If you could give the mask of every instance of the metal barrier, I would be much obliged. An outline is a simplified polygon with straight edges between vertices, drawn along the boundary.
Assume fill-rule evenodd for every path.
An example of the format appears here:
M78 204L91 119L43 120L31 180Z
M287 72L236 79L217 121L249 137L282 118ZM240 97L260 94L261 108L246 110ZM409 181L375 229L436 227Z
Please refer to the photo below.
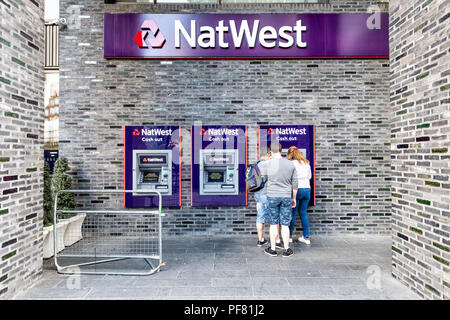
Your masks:
M126 275L149 275L159 271L162 263L162 217L161 194L156 191L152 192L140 190L61 190L56 193L54 205L54 262L58 273L71 274L103 274ZM58 196L66 193L91 194L114 194L129 193L158 194L158 210L58 210ZM97 265L110 262L112 263L128 259L140 259L144 261L144 270L135 272L118 271L117 266L110 270L103 269L97 270ZM67 259L71 262L64 266L59 263L58 259ZM80 270L86 266L94 266L95 270ZM155 260L157 265L152 264L151 260Z

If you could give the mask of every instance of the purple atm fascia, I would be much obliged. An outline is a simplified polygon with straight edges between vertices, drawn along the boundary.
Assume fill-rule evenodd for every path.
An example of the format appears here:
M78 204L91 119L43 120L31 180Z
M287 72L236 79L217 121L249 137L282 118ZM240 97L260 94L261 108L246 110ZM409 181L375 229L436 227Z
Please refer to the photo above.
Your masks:
M196 207L219 206L223 207L230 206L246 206L248 201L247 194L247 187L245 181L245 170L247 166L247 126L226 126L215 125L211 126L191 126L191 206Z
M259 158L261 147L270 147L270 143L273 141L277 141L281 144L283 151L283 157L289 148L289 147L293 146L298 147L310 162L312 176L310 181L311 189L311 199L309 205L316 205L315 188L315 125L261 125L258 129L258 156Z
M150 190L156 190L162 193L162 206L167 207L181 207L181 159L181 128L178 126L124 126L124 186L125 190L141 189ZM133 193L126 193L124 196L124 206L129 208L146 207L155 207L159 205L157 195L140 195Z

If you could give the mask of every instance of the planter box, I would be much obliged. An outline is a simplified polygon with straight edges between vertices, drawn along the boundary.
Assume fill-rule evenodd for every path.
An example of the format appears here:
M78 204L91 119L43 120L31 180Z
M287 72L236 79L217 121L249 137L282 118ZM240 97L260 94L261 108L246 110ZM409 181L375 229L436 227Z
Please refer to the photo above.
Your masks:
M82 233L81 228L84 221L86 217L86 214L80 214L73 217L67 219L63 219L58 222L56 226L57 230L57 252L62 251L66 246L70 246L82 239ZM43 228L43 259L51 258L54 254L54 225Z
M54 254L54 245L53 224L52 226L48 226L43 228L43 257L44 259L51 258Z
M68 225L65 231L64 238L64 245L66 246L70 246L82 239L82 233L81 229L83 222L86 217L86 214L80 214L68 219L67 218Z
M64 242L64 238L65 232L69 224L68 219L66 220L62 220L59 222L58 222L56 226L57 230L57 242L56 240L57 246L57 252L58 252L62 251L65 247Z
M44 227L43 232L43 258L51 258L54 254L54 226ZM57 247L58 253L64 249L64 233L68 225L68 222L63 220L63 221L58 222L56 226L57 230Z

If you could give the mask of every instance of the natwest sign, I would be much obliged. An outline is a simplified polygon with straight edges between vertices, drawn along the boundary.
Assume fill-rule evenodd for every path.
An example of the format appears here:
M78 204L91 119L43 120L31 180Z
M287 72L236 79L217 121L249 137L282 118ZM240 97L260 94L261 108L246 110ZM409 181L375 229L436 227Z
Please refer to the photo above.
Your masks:
M172 135L172 131L173 132L171 128L167 129L155 128L149 128L143 127L141 130L142 135L147 136L168 136ZM139 130L138 132L137 130L138 134L135 134L136 130L132 133L135 135L139 135Z
M306 135L306 127L304 128L288 127L281 128L277 127L278 128L271 128L267 129L267 134L274 135Z
M226 128L207 128L209 129L202 128L201 131L201 135L215 135L224 136L222 135L229 136L235 136L239 135L239 129L237 128L232 129Z
M356 14L104 14L104 58L272 58L389 58L388 14L380 13L374 18L379 20L375 27L370 22L374 17L370 14L354 13Z
M302 41L302 32L307 30L306 26L302 26L301 20L297 20L294 26L282 26L278 29L272 26L268 26L260 27L260 20L258 19L252 21L251 27L248 20L242 20L240 25L237 26L236 20L232 19L228 21L229 26L225 25L225 20L219 20L216 27L204 26L197 27L196 20L190 20L190 25L187 29L180 20L174 20L175 30L175 48L182 48L182 38L193 50L198 46L202 48L216 48L217 46L225 49L230 47L241 48L243 44L247 44L249 48L255 48L259 43L262 47L269 48L273 48L277 46L284 48L289 48L295 45L301 48L307 47L307 43ZM231 34L231 41L227 41L227 34Z

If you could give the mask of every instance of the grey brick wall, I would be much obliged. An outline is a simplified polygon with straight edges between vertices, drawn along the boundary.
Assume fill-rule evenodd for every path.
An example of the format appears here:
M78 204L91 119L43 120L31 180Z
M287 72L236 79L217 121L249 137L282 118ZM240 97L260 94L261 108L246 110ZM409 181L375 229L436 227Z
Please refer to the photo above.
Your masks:
M450 183L449 179L450 109L450 56L449 52L450 16L450 0L438 1L410 1L390 0L391 87L390 97L393 116L391 123L392 145L392 199L393 275L421 296L428 299L450 299L450 277L449 272L450 252Z
M146 4L106 5L101 1L61 0L61 15L71 22L66 30L61 31L60 48L60 151L62 156L68 157L76 188L123 188L123 125L181 125L187 134L183 139L182 196L183 208L166 210L164 221L164 234L208 235L221 234L255 234L255 205L251 194L248 208L190 208L190 153L189 128L198 119L205 124L244 124L249 126L249 163L257 159L257 124L313 124L317 126L316 146L317 206L309 210L311 233L389 233L391 220L390 157L389 60L191 60L187 61L129 60L103 60L103 13L198 12L254 13L273 12L366 12L368 6L376 1L330 1L329 5L283 4L261 5L150 5ZM79 205L97 207L122 206L121 202L80 196Z
M44 108L43 104L44 82L43 64L44 50L43 19L44 13L42 0L17 1L9 0L0 0L1 23L0 28L0 299L12 297L25 288L30 286L42 274L42 244L43 134Z

